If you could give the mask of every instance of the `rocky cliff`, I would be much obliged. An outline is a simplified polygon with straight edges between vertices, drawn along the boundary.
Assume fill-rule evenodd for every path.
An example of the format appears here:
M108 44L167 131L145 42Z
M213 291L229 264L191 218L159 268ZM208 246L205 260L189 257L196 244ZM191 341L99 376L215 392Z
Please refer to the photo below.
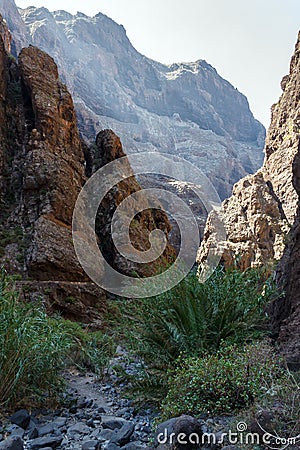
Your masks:
M87 278L78 261L73 246L71 225L75 202L86 180L86 173L97 169L99 165L124 155L119 139L111 132L102 132L98 137L92 160L91 153L80 138L72 98L64 84L59 79L57 67L53 59L37 47L31 46L22 50L17 61L8 54L10 38L5 22L0 17L0 181L1 185L0 222L0 261L10 273L19 273L23 279L19 286L25 299L33 300L43 297L49 309L62 312L65 316L83 322L93 322L95 326L101 325L101 314L106 304L106 294ZM139 242L141 251L148 243L149 231L157 226L164 231L167 239L170 226L166 214L149 211L140 215L138 226L131 231L132 242ZM110 194L109 204L104 204L101 213L107 224L110 213L127 195L141 189L135 178L125 181ZM136 269L127 261L119 262L117 253L106 246L104 253L114 266L128 275ZM108 230L101 229L98 234L100 247L109 240ZM167 257L174 253L170 245ZM145 270L140 269L139 276L146 275Z
M96 232L99 237L100 245L102 251L110 265L123 274L132 274L133 272L140 276L150 276L155 274L158 270L172 262L176 255L173 247L168 243L165 250L161 257L147 264L136 263L128 260L118 252L114 244L111 233L112 218L117 208L126 198L142 189L134 176L122 181L106 195L101 204L96 223ZM132 217L129 230L131 243L135 249L143 252L150 249L149 234L156 229L162 231L167 239L171 230L171 226L167 216L159 202L157 201L156 209L152 209L146 197L139 199L132 199L128 205L125 212ZM96 147L93 153L93 170L97 170L113 160L126 156L123 150L119 137L111 130L104 130L97 135L96 143ZM124 232L124 223L121 222L117 229L122 241L122 235ZM130 171L129 162L128 165Z
M258 172L243 179L234 186L232 196L223 202L224 221L227 229L227 241L218 243L224 248L223 261L226 266L232 265L235 260L244 269L250 266L273 264L274 260L281 261L277 270L278 286L285 291L285 296L273 305L271 314L274 329L290 363L300 365L300 352L299 341L300 320L299 258L299 210L300 174L299 169L300 139L300 33L291 63L289 75L284 77L281 84L283 91L278 103L272 107L272 121L267 135L264 166ZM212 214L208 220L199 254L199 262L204 262L210 245L216 245L217 235Z
M64 11L49 12L46 8L30 7L21 11L18 19L14 0L5 0L2 10L13 33L24 35L24 31L20 24L21 17L29 36L28 41L49 53L56 60L61 75L73 96L78 117L80 130L87 139L93 139L97 132L104 128L112 128L120 136L126 152L141 151L154 151L167 152L182 156L202 169L213 183L222 199L230 194L233 183L248 173L253 173L262 163L262 149L265 135L263 126L253 118L246 98L218 74L214 68L202 60L193 63L166 65L160 64L145 57L135 50L128 39L124 28L100 13L92 18L80 13L74 16Z

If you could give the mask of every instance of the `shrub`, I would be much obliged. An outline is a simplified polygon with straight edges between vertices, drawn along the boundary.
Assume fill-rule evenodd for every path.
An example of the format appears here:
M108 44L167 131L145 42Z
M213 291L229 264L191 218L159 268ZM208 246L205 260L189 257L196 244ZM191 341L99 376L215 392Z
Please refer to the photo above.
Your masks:
M231 413L247 408L256 400L264 397L276 382L284 377L284 370L269 343L264 341L250 344L241 349L237 345L220 349L216 354L208 355L198 358L192 357L186 358L179 358L176 369L169 376L169 390L162 406L162 416L166 418L183 414L197 415L208 413L213 415Z
M48 317L42 305L23 304L18 302L18 295L13 289L11 282L5 275L4 271L0 271L0 406L28 396L43 396L47 392L48 396L55 397L63 386L62 379L60 375L63 368L68 364L76 362L91 361L97 367L101 367L101 355L106 354L108 341L99 333L87 333L77 324L73 324L60 318Z

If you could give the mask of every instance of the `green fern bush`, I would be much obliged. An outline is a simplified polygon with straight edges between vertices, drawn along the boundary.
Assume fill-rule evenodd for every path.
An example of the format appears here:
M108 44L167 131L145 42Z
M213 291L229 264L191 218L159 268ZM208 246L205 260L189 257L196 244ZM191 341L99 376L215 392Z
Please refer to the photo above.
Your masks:
M218 350L222 342L233 344L257 338L265 332L266 315L264 310L266 305L275 294L274 288L271 282L265 282L262 271L257 269L250 269L244 272L234 269L227 271L219 269L203 284L199 283L197 275L192 273L175 288L159 296L128 302L123 305L122 323L127 316L126 328L130 330L127 334L133 347L144 357L146 362L170 365L181 354L192 356L199 356L207 352L213 352Z

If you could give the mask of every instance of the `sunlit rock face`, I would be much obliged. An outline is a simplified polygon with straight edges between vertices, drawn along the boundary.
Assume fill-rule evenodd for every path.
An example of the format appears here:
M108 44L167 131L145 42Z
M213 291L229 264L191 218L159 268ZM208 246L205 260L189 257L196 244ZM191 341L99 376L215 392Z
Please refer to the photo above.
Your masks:
M273 271L274 261L279 262L276 268L276 276L278 287L284 294L269 307L269 314L275 336L278 338L278 343L290 366L300 369L300 218L299 207L300 183L300 34L291 62L289 75L284 77L281 84L283 92L277 104L272 107L272 121L267 135L265 151L266 157L263 166L258 172L239 181L233 188L233 195L223 202L224 221L227 232L227 241L219 242L213 214L209 216L199 254L199 263L205 262L209 251L214 245L223 248L223 264L229 268L234 262L244 269L253 266L264 266Z
M232 185L240 178L255 171L262 163L265 131L262 125L254 119L246 98L218 74L212 66L202 60L191 63L183 63L167 66L146 58L134 49L126 35L125 29L101 13L92 18L80 13L74 16L63 11L50 12L45 8L30 7L20 11L30 41L51 55L58 64L60 74L73 96L81 133L90 141L103 128L113 129L121 138L125 152L155 151L172 153L185 158L199 167L207 174L222 198L230 196ZM13 33L20 31L19 18L9 22ZM7 0L11 9L14 0ZM7 15L5 6L2 14Z

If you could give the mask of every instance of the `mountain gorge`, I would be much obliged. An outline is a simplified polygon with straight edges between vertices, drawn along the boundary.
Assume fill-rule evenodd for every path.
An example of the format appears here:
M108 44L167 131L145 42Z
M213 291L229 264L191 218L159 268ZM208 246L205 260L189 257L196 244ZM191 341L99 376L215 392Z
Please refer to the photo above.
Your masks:
M230 195L233 183L248 173L252 173L260 167L263 157L262 151L265 134L264 128L252 115L246 98L218 74L216 70L204 60L167 66L148 59L133 48L123 27L100 13L92 18L80 13L74 16L64 11L49 12L46 8L31 7L18 11L13 0L5 0L1 11L16 39L12 47L18 49L21 42L38 46L52 56L58 65L60 75L73 96L80 131L86 140L91 141L100 129L111 128L120 136L126 153L145 151L155 151L171 153L183 157L197 166L209 177L222 199Z
M252 115L246 98L203 60L167 66L146 58L133 48L123 27L100 13L93 17L32 7L18 9L13 0L0 0L0 450L13 450L61 448L67 450L205 450L209 449L237 450L259 448L288 448L299 450L300 429L300 229L300 32L288 73L281 82L282 96L272 108L272 121L265 140L265 129ZM129 155L144 151L156 152L144 155ZM224 200L220 209L218 194Z

